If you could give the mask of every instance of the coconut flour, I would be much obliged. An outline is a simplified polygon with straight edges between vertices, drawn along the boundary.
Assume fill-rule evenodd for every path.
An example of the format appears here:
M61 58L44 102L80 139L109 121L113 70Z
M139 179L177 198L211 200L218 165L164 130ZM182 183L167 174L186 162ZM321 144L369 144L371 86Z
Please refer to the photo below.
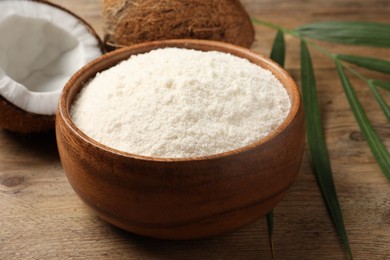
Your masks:
M259 140L274 130L286 118L291 106L289 96L282 85L271 72L236 56L215 51L206 52L174 48L166 48L152 51L148 53L132 56L127 60L99 74L80 92L71 109L71 115L76 125L87 135L99 142L117 150L147 156L178 158L216 154L242 147Z

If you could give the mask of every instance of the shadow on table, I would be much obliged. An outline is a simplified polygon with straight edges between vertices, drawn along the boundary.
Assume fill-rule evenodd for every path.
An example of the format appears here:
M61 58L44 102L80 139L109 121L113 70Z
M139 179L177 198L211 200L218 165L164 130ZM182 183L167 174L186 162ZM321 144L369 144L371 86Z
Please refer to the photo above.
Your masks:
M128 241L127 247L125 251L131 252L132 255L136 254L138 259L187 259L185 260L197 259L272 259L268 239L266 225L264 219L235 231L210 238L194 240L186 240L182 241L154 239L133 234L120 229L113 226L109 225L113 233Z
M59 160L59 158L56 141L55 132L51 131L43 133L25 134L21 134L10 132L5 130L1 130L0 134L1 142L3 149L7 149L9 153L28 156L41 158L47 160Z

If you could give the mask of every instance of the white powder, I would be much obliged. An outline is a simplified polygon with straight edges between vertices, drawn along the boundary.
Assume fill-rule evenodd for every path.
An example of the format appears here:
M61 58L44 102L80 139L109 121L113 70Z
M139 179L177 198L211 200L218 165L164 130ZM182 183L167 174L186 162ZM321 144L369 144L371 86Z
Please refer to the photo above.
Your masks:
M165 48L134 56L127 60L99 74L80 92L71 109L71 114L75 124L87 135L99 142L115 149L131 153L147 156L178 158L215 154L246 146L264 137L274 130L286 118L291 106L289 96L284 88L271 72L251 63L247 60L232 55L214 51L208 52L174 48Z

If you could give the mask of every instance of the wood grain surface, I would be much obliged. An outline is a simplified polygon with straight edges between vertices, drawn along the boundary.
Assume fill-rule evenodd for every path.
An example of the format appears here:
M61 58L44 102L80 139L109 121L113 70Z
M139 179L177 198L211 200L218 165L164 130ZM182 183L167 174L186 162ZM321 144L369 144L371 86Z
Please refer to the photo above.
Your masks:
M0 135L0 259L272 259L269 243L265 218L234 232L208 239L182 242L151 239L134 235L111 226L94 215L75 194L65 177L57 152L54 133L43 136L19 136L1 130ZM355 259L390 259L390 185L376 164L352 115L338 80L334 65L327 58L312 50L316 72L321 110L337 189ZM307 149L298 179L282 202L275 209L275 226L274 245L276 259L347 259L323 203L310 166ZM242 0L244 5L251 16L274 22L290 28L309 22L329 20L354 20L390 22L390 2L386 0L347 0L343 1L303 0ZM385 141L386 146L390 149L390 126L371 96L367 87L358 80L353 79L357 92L377 130ZM92 0L53 0L83 17L101 34L101 12L100 1ZM291 37L286 37L288 48L286 68L299 83L299 43ZM333 52L356 53L362 55L369 55L390 59L389 50L327 44L327 48ZM275 32L256 25L256 39L252 50L268 55ZM384 80L389 78L375 73Z

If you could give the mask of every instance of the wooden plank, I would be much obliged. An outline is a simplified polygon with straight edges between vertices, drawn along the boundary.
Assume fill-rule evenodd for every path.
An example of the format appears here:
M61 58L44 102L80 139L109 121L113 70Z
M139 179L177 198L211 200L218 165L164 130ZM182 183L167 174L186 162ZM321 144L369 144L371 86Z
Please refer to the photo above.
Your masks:
M66 180L57 153L54 135L22 137L2 131L0 135L0 259L60 259L75 258L98 259L271 259L265 218L235 232L208 239L193 241L164 241L140 237L115 228L96 217L78 198ZM336 184L344 214L346 225L355 259L390 259L390 186L378 167L357 126L341 88L333 64L321 54L313 51L320 98L321 111L324 117L325 134L329 148ZM277 259L345 259L345 255L323 203L310 166L309 156L306 151L299 178L283 201L275 210L275 251ZM302 0L292 1L270 0L242 0L251 16L277 23L290 28L309 22L328 20L357 20L389 22L390 12L390 2L381 0L350 0L342 1ZM83 17L102 35L100 0L53 0ZM386 144L390 148L390 127L364 85L357 80L353 80L360 98ZM251 49L268 55L274 35L274 31L256 25L256 41ZM288 52L286 67L299 82L299 56L298 41L287 36ZM332 51L365 54L390 59L389 50L327 45ZM390 80L385 75L380 77Z

